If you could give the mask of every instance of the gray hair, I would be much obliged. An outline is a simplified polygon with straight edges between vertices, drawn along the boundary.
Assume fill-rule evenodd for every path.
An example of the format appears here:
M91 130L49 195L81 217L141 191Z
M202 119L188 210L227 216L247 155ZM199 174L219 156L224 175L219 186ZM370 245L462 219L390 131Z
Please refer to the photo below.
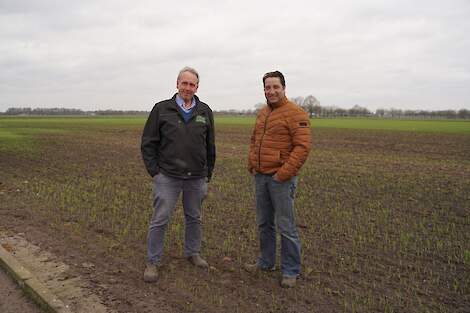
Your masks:
M197 77L197 81L199 84L199 74L195 69L191 67L186 66L182 69L181 69L178 75L177 79L179 82L181 75L185 72L189 72L193 74Z

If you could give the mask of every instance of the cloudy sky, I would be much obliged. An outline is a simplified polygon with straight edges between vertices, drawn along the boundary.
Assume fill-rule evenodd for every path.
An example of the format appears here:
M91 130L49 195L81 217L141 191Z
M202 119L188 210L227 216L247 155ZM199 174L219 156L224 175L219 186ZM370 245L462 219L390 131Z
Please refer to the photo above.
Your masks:
M214 109L250 109L264 100L261 77L266 71L281 70L286 76L288 97L314 95L322 105L349 108L357 104L373 110L381 108L420 109L432 110L470 108L470 0L359 0L351 1L329 0L252 1L242 0L159 1L43 0L0 0L0 112L12 107L62 107L89 110L105 109L150 110L155 102L172 96L176 89L176 74L186 64L200 71L201 78L198 95Z

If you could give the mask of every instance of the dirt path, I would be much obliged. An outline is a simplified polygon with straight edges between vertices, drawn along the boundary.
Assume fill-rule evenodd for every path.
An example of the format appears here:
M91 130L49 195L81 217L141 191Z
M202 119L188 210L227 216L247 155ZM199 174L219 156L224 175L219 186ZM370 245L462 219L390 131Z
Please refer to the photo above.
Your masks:
M19 312L26 313L41 313L42 311L28 298L24 295L22 291L4 271L0 269L0 312L5 313L15 313Z
M8 252L12 254L19 263L27 269L54 294L70 308L73 312L82 313L94 312L95 313L107 313L111 312L102 305L98 297L92 293L92 289L87 282L83 280L80 276L74 275L69 271L69 266L60 261L54 254L44 251L37 246L32 244L25 239L22 234L17 234L13 236L8 236L0 232L0 245ZM90 269L95 266L90 263L85 263L81 265Z

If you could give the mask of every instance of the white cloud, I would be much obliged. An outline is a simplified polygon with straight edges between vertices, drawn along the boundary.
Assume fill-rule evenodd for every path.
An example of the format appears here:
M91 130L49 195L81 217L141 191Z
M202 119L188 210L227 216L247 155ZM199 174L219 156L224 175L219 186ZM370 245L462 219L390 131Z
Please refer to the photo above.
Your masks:
M87 109L150 109L153 103L174 94L177 71L185 65L195 66L201 73L200 96L215 109L250 108L256 103L264 100L261 84L262 73L275 69L283 71L287 79L288 95L292 97L313 94L325 105L348 107L358 104L374 109L383 106L426 109L470 108L470 62L467 56L470 51L470 40L466 32L470 27L470 3L466 1L388 1L364 0L351 2L338 0L322 1L217 1L187 2L172 4L156 1L80 1L74 2L52 1L0 1L0 112L12 106L60 106Z

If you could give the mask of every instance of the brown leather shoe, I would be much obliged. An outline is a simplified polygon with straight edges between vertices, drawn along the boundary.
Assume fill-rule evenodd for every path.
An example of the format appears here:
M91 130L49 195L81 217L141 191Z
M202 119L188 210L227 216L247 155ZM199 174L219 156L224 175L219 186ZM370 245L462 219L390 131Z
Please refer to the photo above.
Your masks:
M156 282L158 279L158 274L157 265L153 264L147 263L146 266L144 273L144 281L149 283Z
M205 268L205 269L209 267L208 263L199 255L188 256L187 260L194 265L201 268Z
M292 277L287 276L283 276L280 285L284 288L291 288L295 287L297 278L296 276Z

